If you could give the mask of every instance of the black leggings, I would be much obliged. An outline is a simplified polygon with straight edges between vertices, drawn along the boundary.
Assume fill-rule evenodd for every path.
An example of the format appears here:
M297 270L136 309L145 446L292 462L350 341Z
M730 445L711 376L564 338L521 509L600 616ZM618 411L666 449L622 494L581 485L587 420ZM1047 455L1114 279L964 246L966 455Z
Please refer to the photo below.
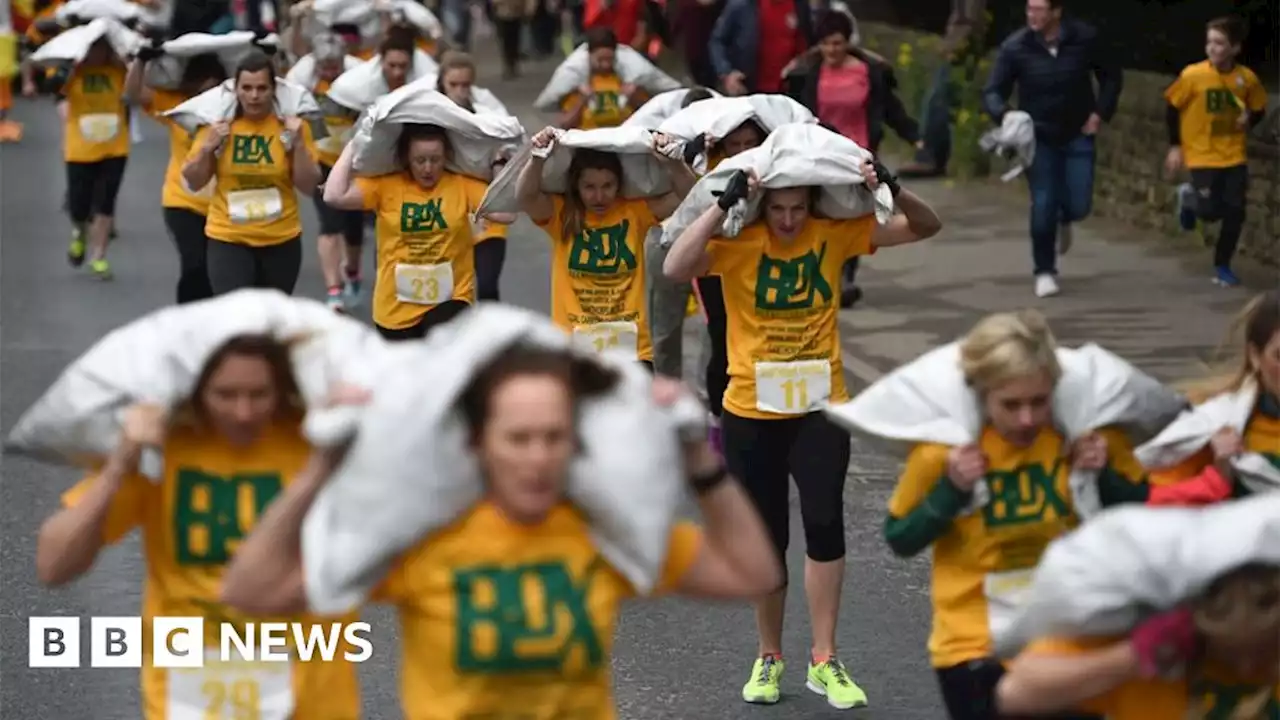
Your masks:
M521 18L504 18L495 20L504 70L510 73L516 70L519 64L521 37L523 22Z
M729 384L727 342L727 314L724 301L721 280L719 276L708 276L695 279L697 292L706 317L707 327L710 338L710 351L706 368L706 389L711 412L717 419L723 415L723 397Z
M1229 267L1237 248L1245 224L1249 177L1247 163L1232 167L1209 169L1194 169L1190 171L1192 185L1197 191L1196 211L1199 218L1206 222L1222 221L1215 249L1215 267Z
M469 308L470 304L465 301L455 299L436 305L425 313L416 324L404 328L390 329L374 324L378 332L387 341L417 340L426 337L430 330L453 319Z
M360 210L344 210L331 207L323 201L323 182L327 180L333 168L324 164L319 164L322 174L322 183L318 185L313 194L313 199L319 222L321 235L342 235L346 244L351 247L359 247L363 244L364 226L364 212Z
M485 239L474 246L474 259L477 289L477 298L481 301L499 301L499 290L500 278L504 263L507 240L499 237Z
M73 223L82 224L89 222L94 216L114 217L116 203L127 163L127 157L113 157L90 163L66 162L67 192L66 196L67 210Z
M280 244L267 246L250 246L211 239L207 246L207 265L210 284L214 295L221 295L245 288L275 288L287 294L292 293L299 275L302 257L301 236Z
M176 302L180 304L197 301L212 297L213 293L209 279L207 264L207 248L209 241L204 231L206 217L188 209L165 207L163 211L164 222L177 249L180 263L180 272L176 292Z
M937 668L936 672L948 716L952 720L1021 720L1017 717L997 714L995 697L996 687L1005 670L997 659L982 659L947 668ZM1096 716L1071 714L1046 716L1060 720L1103 720Z
M789 539L789 477L794 477L798 492L806 542L806 555L816 562L836 561L845 555L843 491L850 458L850 436L819 412L768 420L744 418L727 411L722 416L722 437L727 468L740 481L764 520L776 549L784 562Z

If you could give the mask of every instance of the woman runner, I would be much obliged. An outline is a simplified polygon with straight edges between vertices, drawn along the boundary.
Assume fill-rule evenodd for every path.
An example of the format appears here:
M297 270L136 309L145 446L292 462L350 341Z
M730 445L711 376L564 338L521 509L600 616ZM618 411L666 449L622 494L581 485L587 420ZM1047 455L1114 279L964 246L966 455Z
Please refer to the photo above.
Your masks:
M845 260L890 246L913 242L936 235L942 224L931 208L913 193L900 189L884 168L867 163L864 173L870 188L883 181L893 192L900 214L881 227L872 216L849 220L828 220L811 214L816 191L811 186L769 190L763 195L761 217L731 239L715 238L730 207L747 196L755 181L742 171L733 174L719 199L676 239L663 265L667 277L676 282L711 275L720 275L728 322L729 382L725 395L722 428L726 464L742 481L768 525L776 556L784 560L789 538L789 477L796 478L806 538L805 586L809 601L813 638L808 668L808 687L839 709L866 705L867 699L836 656L835 635L845 562L844 485L850 457L849 436L822 415L823 405L847 400L837 322L840 268ZM780 699L785 589L780 589L756 605L759 651L741 697L747 702L772 704Z
M487 186L481 181L444 169L451 150L447 133L436 125L405 125L397 142L396 155L403 170L371 178L354 178L352 169L353 149L348 145L333 170L323 193L326 204L346 210L371 210L378 216L377 245L378 273L374 288L373 321L380 334L388 340L422 339L434 327L450 320L475 302L474 244L470 216L479 207ZM508 223L515 218L500 217Z
M505 352L480 372L459 404L483 478L485 498L444 529L426 536L388 571L372 598L396 606L405 640L400 663L402 712L408 720L521 717L610 720L616 717L610 686L610 655L620 603L637 592L600 554L584 516L565 499L566 479L578 451L576 417L580 405L609 390L620 378L597 364L561 352L519 347ZM671 532L658 591L700 598L750 598L771 590L781 578L761 522L743 492L703 440L686 445L684 468L706 525L678 522ZM327 477L319 470L305 483L295 484L272 506L243 546L227 576L223 595L232 606L259 613L291 612L306 606L299 532L302 520ZM482 637L472 625L483 604L493 606L493 587L516 588L511 594L499 589L498 601L505 618L547 618L537 631L547 642L527 643L517 628ZM672 403L682 391L673 381L657 381L653 392L659 403Z
M216 296L246 287L268 287L292 294L302 261L301 224L296 189L304 193L313 193L321 174L308 149L311 139L309 126L296 117L278 118L274 109L276 80L269 56L256 52L241 61L234 74L237 109L235 119L199 128L181 173L188 187L202 188L212 180L217 182L204 231L209 238L207 264L211 289Z
M653 369L644 272L646 234L672 213L698 180L688 165L656 153L670 173L674 190L666 195L645 200L620 197L624 172L618 154L578 148L568 168L565 195L546 194L540 186L545 160L534 155L518 177L516 194L524 212L550 235L553 245L551 318L573 336L575 342L602 351L623 352ZM558 130L547 127L532 138L534 148L551 148ZM662 136L654 135L655 148L665 142Z
M147 572L142 612L145 636L141 679L143 720L175 720L192 717L281 717L285 707L293 718L312 720L351 720L360 716L355 666L344 660L223 665L219 660L219 625L257 620L220 603L219 592L224 569L259 511L299 478L311 452L301 430L302 412L286 346L267 337L246 335L230 339L207 360L189 400L171 417L157 406L135 405L126 412L121 442L103 468L68 491L60 508L40 528L35 569L41 582L52 587L65 584L90 571L102 549L141 528ZM150 633L153 618L160 616L205 617L208 646L203 670L172 670L154 666ZM158 481L139 473L138 460L142 447L156 448L163 454L163 472ZM298 615L294 620L320 623L320 618ZM354 622L355 616L327 620Z
M167 127L170 139L170 155L163 183L161 201L165 225L178 251L180 269L175 301L180 304L212 297L207 268L207 247L209 242L205 229L213 188L208 186L193 191L187 188L182 176L182 168L191 148L191 134L163 114L189 99L218 85L226 79L226 71L220 59L212 54L196 56L185 61L181 80L176 90L152 89L146 85L147 64L163 55L163 50L149 45L143 47L130 65L125 82L126 97Z

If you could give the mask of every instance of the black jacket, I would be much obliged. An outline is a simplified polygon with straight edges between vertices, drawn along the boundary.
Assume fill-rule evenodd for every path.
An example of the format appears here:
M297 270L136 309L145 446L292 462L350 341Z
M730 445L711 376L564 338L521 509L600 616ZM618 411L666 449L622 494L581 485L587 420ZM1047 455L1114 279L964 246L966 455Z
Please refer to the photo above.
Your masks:
M1061 24L1057 55L1051 53L1040 35L1025 27L1011 34L1000 46L996 61L983 92L984 108L997 123L1001 121L1016 85L1018 109L1027 112L1034 119L1038 141L1064 145L1078 136L1089 115L1095 112L1105 121L1109 121L1116 111L1122 86L1122 72L1102 46L1093 27L1080 21L1064 20ZM1095 78L1099 84L1096 96L1093 84Z
M897 86L892 67L856 48L850 48L850 54L868 65L870 87L866 107L869 139L871 146L866 149L875 154L884 136L884 129L886 125L907 142L913 144L920 139L918 124L910 115L896 94ZM787 94L817 115L817 100L821 63L820 58L812 58L788 75L785 86Z

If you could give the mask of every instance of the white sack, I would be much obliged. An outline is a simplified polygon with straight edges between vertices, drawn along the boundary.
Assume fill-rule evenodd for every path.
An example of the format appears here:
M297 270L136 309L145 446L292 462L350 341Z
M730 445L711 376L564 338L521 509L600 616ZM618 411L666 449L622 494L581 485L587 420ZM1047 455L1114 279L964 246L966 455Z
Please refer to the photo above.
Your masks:
M390 91L383 76L379 54L339 76L331 85L325 96L337 104L354 111L361 112ZM406 85L438 72L438 65L430 56L420 50L415 49L413 56L413 63L406 80Z
M543 112L554 112L559 111L562 100L590 80L590 61L586 43L580 45L562 61L534 103L536 109ZM615 70L622 83L634 85L651 96L680 88L681 84L661 70L641 53L626 45L620 44L616 47Z
M414 0L391 0L390 5L391 15L394 21L407 23L425 36L437 41L444 37L444 29L440 21L432 11Z
M192 57L209 53L216 54L229 75L233 74L237 64L254 46L255 34L248 31L237 31L222 35L215 35L203 33L188 33L160 44L165 54L149 62L146 69L146 84L150 87L171 90L178 89L188 61ZM261 43L279 46L279 37L273 34L262 37Z
M312 14L322 23L327 26L338 24L362 25L369 22L371 18L376 20L378 13L377 4L371 0L315 0L311 5Z
M431 124L446 129L452 150L446 166L449 170L487 181L493 178L492 165L504 148L518 145L524 140L524 129L515 117L468 111L434 89L434 82L428 83L429 78L405 86L378 99L359 119L353 137L353 167L360 175L382 175L402 169L395 156L396 145L405 124Z
M755 120L768 135L782 126L794 123L818 123L817 118L803 105L784 95L770 94L757 94L748 96L711 99L693 104L679 111L665 121L657 128L657 132L676 137L686 142L704 134L716 141L721 140L749 120Z
M621 126L613 128L560 131L543 168L542 187L545 193L560 194L565 193L567 172L574 150L581 148L620 154L624 174L621 195L626 198L645 198L661 196L673 190L669 174L658 158L653 155L653 132L642 128ZM520 174L533 156L532 143L528 143L507 164L489 186L477 215L521 212L516 198L516 184Z
M126 27L118 21L105 18L99 18L87 24L69 29L57 35L39 48L30 56L29 61L36 64L68 62L77 63L82 61L92 45L104 36L114 52L121 58L131 57L143 43L144 39L140 34Z
M279 339L308 338L291 348L295 376L307 407L324 402L336 382L363 384L372 381L367 369L385 343L366 325L334 313L320 302L288 296L275 290L246 289L208 300L160 309L112 331L67 367L49 389L21 417L7 439L6 450L47 462L90 468L99 466L119 445L123 412L135 403L153 403L172 408L189 397L209 356L228 340L237 335L267 333ZM142 468L154 477L157 467L154 456Z
M1035 145L1034 123L1030 115L1023 111L1009 111L1003 117L1001 126L987 131L980 137L979 146L984 152L993 153L1013 160L1013 167L1001 176L1002 181L1008 182L1015 178L1031 166L1034 159Z
M503 116L514 116L494 93L487 89L472 85L471 91L472 103L476 112L481 113L495 114ZM412 84L433 90L438 90L438 74L433 72L417 80Z
M54 19L61 21L68 20L73 17L85 20L95 20L101 18L113 19L123 23L143 20L144 8L138 4L124 0L69 0L54 11Z
M1219 576L1250 563L1280 565L1280 494L1273 493L1201 508L1165 508L1134 505L1114 507L1050 544L1037 567L1026 600L1009 633L996 647L1002 656L1009 657L1034 640L1048 636L1103 637L1128 633L1149 615L1170 609L1204 592Z
M570 338L543 315L506 305L480 305L432 334L425 342L392 346L371 389L373 398L360 414L354 444L305 517L302 532L303 561L309 608L322 614L357 608L399 555L417 544L425 536L450 524L482 498L482 477L469 443L458 400L480 370L510 347L524 344L570 350ZM571 468L567 496L589 519L595 541L605 558L643 593L653 590L667 551L668 534L685 493L678 431L705 414L696 402L665 412L652 401L652 379L637 363L612 356L583 355L617 370L624 380L612 395L585 404L577 423L584 450Z
M763 189L819 185L822 189L816 207L825 217L843 219L862 217L874 213L880 223L886 223L893 213L893 201L889 189L882 185L873 192L866 188L861 167L874 156L853 141L815 124L789 124L774 130L762 145L724 160L711 172L703 176L669 219L663 225L663 246L670 247L685 229L717 201L729 179L737 170L754 169ZM758 217L763 192L757 191L730 209L722 225L721 235L735 238L742 229Z
M655 131L663 121L680 111L687 94L690 90L685 87L660 93L652 97L623 122L623 126L635 126ZM712 90L712 99L723 97Z
M304 88L313 93L319 79L316 70L317 63L313 55L309 53L301 58L290 69L286 75L285 79ZM345 55L343 62L343 72L350 71L365 62L354 55Z
M1146 468L1161 469L1175 466L1206 447L1214 434L1221 429L1229 427L1243 435L1257 403L1259 391L1256 381L1251 378L1237 392L1220 394L1182 413L1152 440L1137 449L1136 456ZM1243 484L1253 492L1280 490L1280 471L1258 452L1247 452L1231 460L1231 464Z
M237 105L233 79L228 79L219 85L186 101L164 114L192 134L200 127L222 121L229 121L234 118ZM304 88L281 78L276 78L276 85L274 106L276 114L281 117L295 116L305 118L313 118L319 114L320 110L315 98Z
M929 352L880 379L848 402L827 408L827 414L843 428L909 444L936 443L957 447L978 441L984 424L979 398L965 383L961 368L959 343L952 343ZM1153 436L1186 405L1181 396L1117 356L1096 345L1086 344L1077 349L1059 348L1057 354L1063 373L1053 393L1054 423L1069 442L1098 429L1117 425L1137 444ZM1097 474L1073 469L1069 481L1076 513L1087 519L1101 509L1097 486ZM984 480L975 487L968 513L975 512L990 501L990 491Z

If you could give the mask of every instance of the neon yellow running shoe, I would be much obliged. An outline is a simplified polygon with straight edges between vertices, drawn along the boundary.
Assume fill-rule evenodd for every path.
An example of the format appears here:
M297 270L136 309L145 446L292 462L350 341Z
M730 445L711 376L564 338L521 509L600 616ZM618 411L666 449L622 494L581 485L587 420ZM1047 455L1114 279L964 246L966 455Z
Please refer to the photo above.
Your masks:
M85 234L83 230L75 230L72 234L72 238L68 250L67 256L69 264L73 267L80 267L83 263L85 258L86 250Z
M98 279L105 280L111 280L113 276L111 270L109 263L105 258L91 261L90 266L93 273Z
M780 698L780 681L785 665L781 658L771 655L756 658L753 666L750 679L742 688L742 697L745 702L756 704L776 704Z
M806 687L813 692L826 697L829 705L837 709L847 709L867 706L868 700L866 694L851 678L842 663L834 657L818 665L810 664L808 668Z

